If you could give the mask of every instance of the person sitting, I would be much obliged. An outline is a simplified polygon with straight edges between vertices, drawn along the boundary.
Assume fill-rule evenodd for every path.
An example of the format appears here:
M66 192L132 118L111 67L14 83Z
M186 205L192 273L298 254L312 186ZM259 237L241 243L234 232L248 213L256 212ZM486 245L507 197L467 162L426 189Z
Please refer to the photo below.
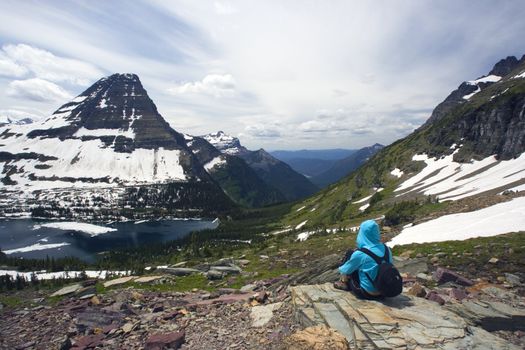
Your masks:
M380 242L380 230L378 224L373 220L368 220L363 222L360 226L356 241L358 250L348 250L339 269L341 275L340 280L334 283L334 287L338 289L351 291L358 297L364 299L381 299L385 297L391 297L400 294L402 290L402 279L397 270L392 264L392 253L390 248Z

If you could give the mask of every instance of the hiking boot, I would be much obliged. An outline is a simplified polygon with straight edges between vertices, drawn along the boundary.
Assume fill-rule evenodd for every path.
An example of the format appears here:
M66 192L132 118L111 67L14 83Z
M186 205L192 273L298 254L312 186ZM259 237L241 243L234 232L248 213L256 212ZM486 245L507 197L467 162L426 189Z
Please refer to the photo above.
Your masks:
M347 283L346 283L342 281L336 281L338 282L334 282L333 286L336 290L337 289L345 291L349 291L349 287L348 287Z

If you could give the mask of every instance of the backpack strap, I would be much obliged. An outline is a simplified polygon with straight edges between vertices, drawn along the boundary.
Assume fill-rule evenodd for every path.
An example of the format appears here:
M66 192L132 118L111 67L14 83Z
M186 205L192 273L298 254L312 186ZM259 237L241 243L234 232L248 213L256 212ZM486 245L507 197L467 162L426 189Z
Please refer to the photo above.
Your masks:
M382 261L382 259L378 256L366 248L361 248L358 250L364 253L370 257L375 261L377 265L380 265Z
M389 258L389 251L387 246L383 244L385 249L385 255L382 257L380 257L375 254L366 248L359 248L358 250L364 253L370 257L375 261L377 265L379 265L384 261L388 263L390 259Z

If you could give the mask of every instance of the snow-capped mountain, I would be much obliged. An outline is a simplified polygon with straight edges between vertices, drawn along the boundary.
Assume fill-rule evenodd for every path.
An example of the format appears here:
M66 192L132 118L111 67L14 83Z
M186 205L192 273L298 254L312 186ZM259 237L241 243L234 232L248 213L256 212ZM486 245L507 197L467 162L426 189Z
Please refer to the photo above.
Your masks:
M287 164L279 160L264 150L251 151L242 146L238 138L226 134L222 131L201 136L205 139L219 150L225 155L233 155L242 158L257 175L261 179L271 188L277 189L285 200L291 201L303 198L316 192L319 189L307 179L304 175L300 174L294 170Z
M35 120L29 117L17 117L4 115L0 115L0 126L4 126L9 124L18 125L24 125L33 123Z
M241 145L239 139L235 137L225 134L222 130L217 132L201 136L203 138L224 154L237 155L241 155L249 152L245 147Z
M252 207L258 207L277 203L285 201L285 197L275 188L269 185L259 177L255 171L240 157L227 152L222 153L203 137L184 135L188 146L210 175L221 187L230 198L239 204ZM243 148L238 142L239 148Z
M135 74L115 74L109 77L101 79L77 97L62 106L48 118L40 122L27 125L7 125L0 128L0 159L2 166L2 192L10 194L6 201L20 193L27 195L49 190L133 186L176 183L180 184L213 183L209 175L187 146L184 137L170 127L160 114Z

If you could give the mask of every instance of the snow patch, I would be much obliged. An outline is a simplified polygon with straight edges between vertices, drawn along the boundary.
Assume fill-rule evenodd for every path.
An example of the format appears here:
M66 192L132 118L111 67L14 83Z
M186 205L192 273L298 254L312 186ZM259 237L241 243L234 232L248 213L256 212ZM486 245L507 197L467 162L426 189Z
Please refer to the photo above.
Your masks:
M300 229L306 224L308 220L306 220L302 222L295 227L296 230Z
M392 175L399 178L405 173L398 168L396 168L394 169L389 173Z
M299 208L295 211L298 212L304 209L306 206L303 206Z
M82 232L89 234L92 237L102 234L110 232L117 231L117 229L108 227L85 223L73 222L54 222L50 223L35 225L33 229L38 229L42 227L49 228L53 228L63 230L70 230Z
M371 205L368 203L364 205L359 208L360 211L364 211Z
M472 81L468 81L467 83L471 85L476 85L479 83L483 83L492 82L494 83L499 81L503 78L501 76L493 75L488 75L488 76L480 78L476 80Z
M436 219L410 227L404 228L402 232L387 243L391 247L398 245L417 243L439 242L453 240L464 240L476 237L488 237L513 232L525 231L525 197L519 197L507 202L497 204L486 208L471 212L446 215Z
M372 197L374 195L371 195L367 196L357 201L352 202L352 204L356 204L365 202L366 201Z
M216 157L204 165L204 167L207 172L210 172L213 168L218 167L224 164L226 164L226 160L221 156L217 156L219 157Z
M525 153L518 158L505 161L497 161L495 156L490 156L482 160L469 163L458 163L453 161L453 156L457 150L453 154L440 158L428 158L426 154L416 155L411 159L424 161L427 165L420 172L399 185L395 192L406 191L396 195L399 196L414 191L420 192L426 195L436 195L439 200L457 200L510 184L514 182L525 178ZM478 172L483 168L488 168L482 172Z
M525 78L525 71L523 72L522 72L519 74L512 77L512 79L514 79Z
M3 253L8 254L18 253L22 253L34 251L44 250L58 248L64 246L70 245L71 244L65 242L63 243L43 244L39 243L33 244L34 245L24 247L7 250L3 251Z

